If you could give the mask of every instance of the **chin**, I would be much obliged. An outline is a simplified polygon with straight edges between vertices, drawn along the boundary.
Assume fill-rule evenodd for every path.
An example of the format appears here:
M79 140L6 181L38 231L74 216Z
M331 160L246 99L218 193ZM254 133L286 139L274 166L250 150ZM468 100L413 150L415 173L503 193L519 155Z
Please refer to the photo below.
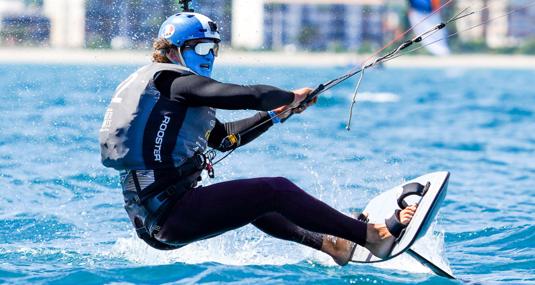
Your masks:
M212 71L210 70L200 69L202 70L199 70L197 71L198 75L204 76L207 77L211 77L211 75Z

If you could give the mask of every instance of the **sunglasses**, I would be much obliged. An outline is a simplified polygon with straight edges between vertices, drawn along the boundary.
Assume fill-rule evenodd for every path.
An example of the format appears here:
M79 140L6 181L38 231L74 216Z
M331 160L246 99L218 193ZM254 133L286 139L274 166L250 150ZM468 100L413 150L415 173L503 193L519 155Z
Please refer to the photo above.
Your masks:
M203 56L208 55L211 50L213 51L214 56L218 57L219 45L220 44L213 42L201 42L194 44L190 45L186 45L182 46L185 48L189 48L194 50L197 55Z

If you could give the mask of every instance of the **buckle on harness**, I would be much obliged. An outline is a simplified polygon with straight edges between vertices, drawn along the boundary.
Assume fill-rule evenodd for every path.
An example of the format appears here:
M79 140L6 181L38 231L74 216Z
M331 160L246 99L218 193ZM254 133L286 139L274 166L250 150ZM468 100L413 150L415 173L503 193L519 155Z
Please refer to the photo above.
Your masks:
M205 165L204 169L206 169L209 177L211 178L215 178L214 171L212 160L215 158L216 154L214 150L210 150L205 153Z
M205 168L207 171L208 175L210 178L214 178L215 177L213 165L210 163L212 162L208 163L207 163Z
M197 152L192 158L194 167L198 169L199 170L207 170L208 175L211 179L215 177L214 172L212 161L215 157L216 155L215 151L211 150L210 150L205 153Z
M194 167L199 170L201 170L205 168L206 162L206 158L204 154L200 153L196 153L192 158Z

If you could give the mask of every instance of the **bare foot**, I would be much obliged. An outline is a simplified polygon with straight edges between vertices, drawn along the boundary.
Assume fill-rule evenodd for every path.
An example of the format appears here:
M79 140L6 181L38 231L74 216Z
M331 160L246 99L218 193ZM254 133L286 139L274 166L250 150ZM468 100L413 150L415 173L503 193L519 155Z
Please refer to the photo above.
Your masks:
M380 258L386 258L390 253L395 240L388 230L385 224L367 224L367 234L365 247L374 255Z
M380 258L384 258L388 257L394 245L395 237L391 235L387 228L385 224L367 224L367 232L366 243L365 247L374 255ZM405 225L406 225L411 221L417 206L418 205L411 205L400 212L400 222Z
M328 235L324 235L323 241L321 251L322 251L330 255L337 264L341 266L347 265L353 253L356 244L348 240Z

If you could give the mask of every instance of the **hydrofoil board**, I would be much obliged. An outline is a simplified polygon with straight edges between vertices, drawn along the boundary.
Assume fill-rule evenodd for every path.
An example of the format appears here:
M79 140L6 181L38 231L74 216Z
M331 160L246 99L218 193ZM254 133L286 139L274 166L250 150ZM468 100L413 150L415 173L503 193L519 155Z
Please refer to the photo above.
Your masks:
M365 208L363 212L368 213L369 223L385 223L385 219L391 217L396 209L401 209L398 200L404 189L417 186L422 190L423 196L415 195L408 196L404 200L407 205L418 204L417 209L410 223L405 229L403 234L396 241L389 256L382 258L377 257L372 254L364 247L357 246L351 260L352 262L363 263L372 263L385 261L393 258L405 252L420 238L425 234L434 220L439 209L446 195L449 176L449 172L444 171L427 174L413 179L380 194L371 200ZM443 276L447 274L439 274L442 269L433 264L426 264L418 258L417 259L438 274ZM414 257L419 254L410 249L410 254ZM454 278L451 275L446 277Z

